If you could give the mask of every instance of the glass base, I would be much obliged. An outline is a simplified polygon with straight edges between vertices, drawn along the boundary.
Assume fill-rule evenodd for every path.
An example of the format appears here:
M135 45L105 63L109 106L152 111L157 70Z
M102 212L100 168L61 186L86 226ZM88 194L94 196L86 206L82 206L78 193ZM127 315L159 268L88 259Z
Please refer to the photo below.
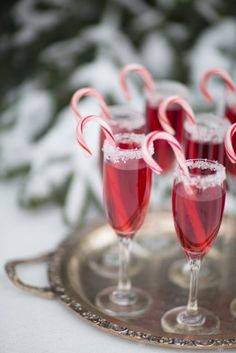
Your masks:
M95 272L101 276L108 278L118 278L119 260L119 245L120 244L116 243L109 246L104 252L95 254L89 261L89 267ZM129 276L135 275L140 272L143 265L142 261L141 261L144 256L141 252L140 245L133 243L129 267Z
M185 259L181 259L174 262L171 266L168 272L169 279L175 284L183 288L189 288L190 278L190 268L189 264ZM202 289L211 288L217 286L220 278L220 274L213 262L207 259L204 263L200 270L199 277L200 278L199 283L199 288Z
M230 311L232 315L232 316L236 318L236 298L231 302L230 307Z
M198 315L191 317L187 314L185 306L182 306L172 309L165 313L161 319L161 323L162 327L165 332L182 334L185 333L192 333L196 334L207 335L212 334L218 332L220 325L219 318L215 314L208 310L203 308L199 308Z
M96 305L104 312L109 315L121 317L133 317L141 315L149 309L152 302L152 300L148 293L140 289L134 287L129 291L125 291L121 292L117 290L117 287L110 287L105 289L98 293L95 299Z

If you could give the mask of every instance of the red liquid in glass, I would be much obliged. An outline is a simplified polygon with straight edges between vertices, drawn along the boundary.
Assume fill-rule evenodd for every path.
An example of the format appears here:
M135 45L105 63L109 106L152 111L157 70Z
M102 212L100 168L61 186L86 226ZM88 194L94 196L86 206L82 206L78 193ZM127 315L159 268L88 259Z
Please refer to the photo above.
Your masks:
M209 249L215 239L221 224L223 214L225 199L225 187L218 185L204 189L200 189L195 186L191 186L192 193L191 195L185 185L181 182L174 184L172 199L172 207L176 232L182 246L186 254L190 253L203 256ZM203 172L199 170L201 176ZM209 174L206 169L205 173Z
M164 172L168 172L172 168L175 161L175 157L173 152L171 148L168 143L169 142L163 141L154 141L154 154L153 156L157 163L162 167ZM182 143L183 137L183 110L179 107L174 105L167 110L167 115L172 127L175 130L176 134L175 136L180 143ZM148 133L156 130L163 131L163 129L159 121L158 114L158 106L155 107L148 105L146 107L146 127Z
M184 146L185 155L186 159L204 159L213 160L217 161L225 166L226 156L224 148L224 143L216 143L197 141L191 139L187 137L187 132L186 134Z
M104 161L103 174L104 202L107 216L109 223L119 236L128 237L132 237L142 225L146 214L149 202L151 187L151 171L147 166L143 159L130 159L125 162L121 161L114 163L108 160ZM132 142L127 144L118 144L123 149L127 149L134 148L135 146Z
M225 111L225 115L229 120L232 124L235 123L236 123L236 106L232 106L234 107L226 107ZM227 156L226 159L226 168L229 173L234 176L236 175L236 164L230 162L229 158ZM236 135L233 135L232 143L233 145L235 151L236 149Z

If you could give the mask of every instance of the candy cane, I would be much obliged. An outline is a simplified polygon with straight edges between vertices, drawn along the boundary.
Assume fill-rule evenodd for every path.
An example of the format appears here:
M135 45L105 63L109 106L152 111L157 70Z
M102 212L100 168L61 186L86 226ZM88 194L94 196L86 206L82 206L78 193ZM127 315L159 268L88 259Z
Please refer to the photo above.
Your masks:
M108 107L102 95L94 89L89 87L88 87L77 90L73 95L71 101L71 109L80 120L82 117L78 109L77 108L78 104L83 96L91 96L97 99L104 116L105 119L109 119L110 117L110 115Z
M142 146L142 151L144 160L153 171L158 174L161 174L162 170L163 170L158 164L152 157L149 152L152 145L155 140L163 140L167 141L170 145L182 170L188 175L189 174L188 169L186 164L186 160L182 149L179 143L176 139L176 138L166 132L154 131L147 135Z
M224 141L226 152L228 156L228 157L232 163L236 163L236 155L235 151L233 147L232 140L234 133L235 135L236 129L236 123L234 123L228 130L225 136L225 140Z
M91 151L87 145L83 136L84 128L87 124L87 123L96 121L102 128L104 133L106 137L112 145L116 146L114 136L110 127L108 123L103 119L102 118L95 115L90 115L80 119L76 129L77 139L78 142L83 149L90 155L92 155Z
M138 64L128 64L130 65L125 65L121 70L119 74L119 82L122 90L127 100L131 100L132 96L130 92L126 81L126 77L129 72L135 72L137 73L143 78L146 90L151 93L153 93L155 89L155 84L153 80L152 76L148 70L143 66Z
M211 94L209 92L207 86L207 81L213 76L219 76L224 82L228 91L236 92L236 87L231 78L229 74L224 70L220 68L213 68L206 71L206 72L203 76L200 82L200 89L205 98L211 103L212 103L213 99Z
M175 130L172 127L167 116L167 112L168 106L172 104L176 104L180 105L185 112L186 116L190 123L195 124L196 124L196 119L192 110L192 109L188 103L182 98L178 96L171 96L164 100L163 100L159 106L159 108L158 112L160 124L161 124L164 130L173 135L175 134Z

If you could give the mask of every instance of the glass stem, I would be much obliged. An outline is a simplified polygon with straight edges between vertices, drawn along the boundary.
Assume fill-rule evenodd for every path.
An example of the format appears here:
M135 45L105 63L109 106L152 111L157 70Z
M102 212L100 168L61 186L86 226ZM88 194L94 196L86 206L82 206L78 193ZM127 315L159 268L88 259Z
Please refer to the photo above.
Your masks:
M199 273L201 265L201 259L197 258L193 259L190 259L189 261L191 273L190 278L190 286L188 302L187 307L187 312L190 316L194 316L198 314L198 306L197 297L198 291Z
M119 253L119 272L118 285L117 287L118 291L129 291L131 288L131 282L129 276L129 272L130 252L130 247L132 239L130 238L120 237L119 240L119 248L120 246Z

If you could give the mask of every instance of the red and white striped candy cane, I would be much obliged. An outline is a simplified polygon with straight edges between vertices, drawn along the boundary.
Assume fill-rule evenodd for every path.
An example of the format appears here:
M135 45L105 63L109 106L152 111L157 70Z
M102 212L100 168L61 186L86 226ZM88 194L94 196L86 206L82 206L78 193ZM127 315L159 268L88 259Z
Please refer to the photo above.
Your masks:
M177 161L181 168L187 175L189 174L188 169L186 164L186 160L182 149L179 143L176 139L176 138L166 132L154 131L147 135L142 146L142 149L143 157L148 166L157 174L161 174L162 170L163 170L153 158L149 152L152 145L154 141L159 140L163 140L167 141L170 145L176 157Z
M129 72L135 72L137 73L143 78L146 90L151 93L153 93L155 89L155 84L151 74L150 73L144 66L137 64L128 64L130 65L125 65L121 70L119 74L119 82L122 90L127 100L131 100L132 96L130 92L126 81L126 77Z
M229 158L232 163L236 163L236 153L233 147L232 140L234 133L235 135L236 129L236 123L235 123L231 125L231 126L228 130L225 136L225 140L224 141L226 152Z
M178 96L171 96L161 102L159 106L159 110L158 111L160 124L161 124L163 129L169 133L173 135L175 134L175 130L172 127L167 116L167 112L168 108L169 105L176 104L180 105L186 114L186 116L190 123L195 124L196 124L196 119L192 109L190 105L182 98Z
M97 122L101 127L106 137L110 142L112 144L115 146L115 141L114 136L110 127L108 123L102 118L95 115L90 115L80 119L76 130L77 140L81 147L90 155L92 155L92 153L85 141L83 134L85 126L90 122Z
M90 96L96 98L102 111L103 115L105 119L109 119L110 117L110 115L108 107L103 97L99 92L94 89L89 87L85 87L76 91L73 95L71 101L71 109L80 120L82 117L78 109L78 104L82 98L86 96Z
M230 76L224 69L218 68L213 68L208 70L207 70L205 74L203 76L200 82L200 89L205 98L211 103L212 103L213 99L212 95L209 92L207 87L207 83L210 78L215 76L219 76L224 82L226 86L227 90L231 91L236 93L236 87L232 80Z

